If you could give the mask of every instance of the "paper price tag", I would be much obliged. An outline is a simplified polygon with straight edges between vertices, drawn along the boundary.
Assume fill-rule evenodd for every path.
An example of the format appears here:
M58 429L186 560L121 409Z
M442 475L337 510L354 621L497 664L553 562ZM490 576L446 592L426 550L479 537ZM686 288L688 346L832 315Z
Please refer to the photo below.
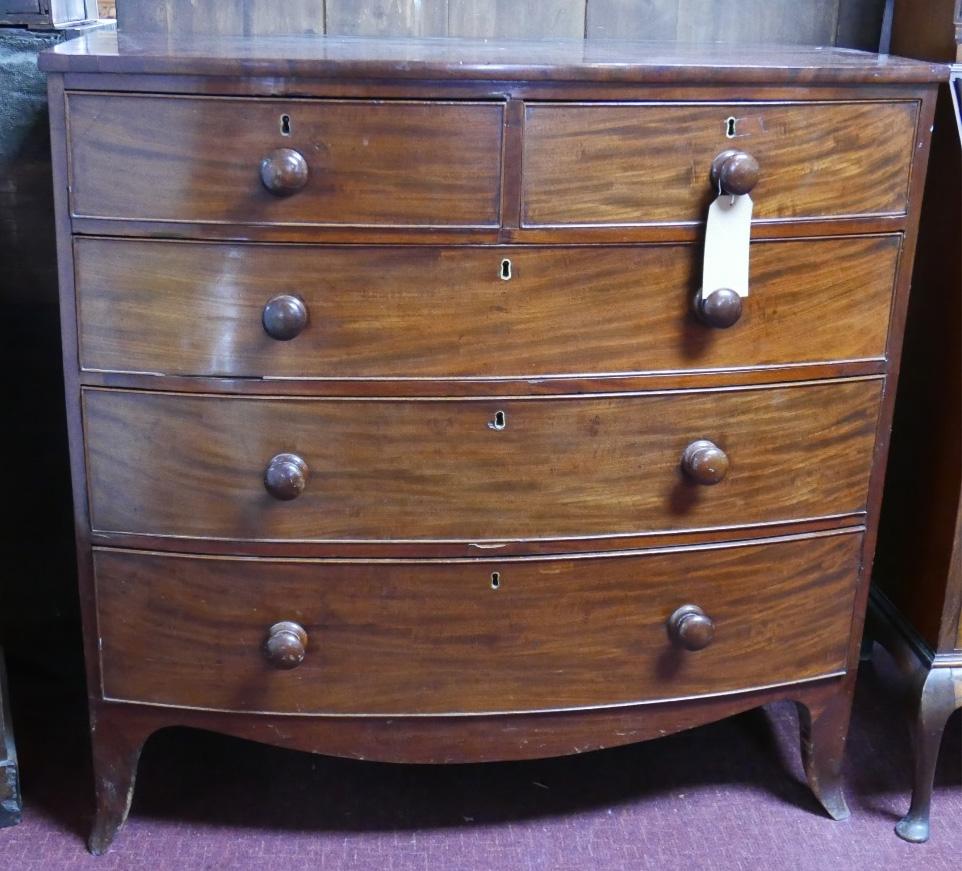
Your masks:
M733 196L725 194L718 197L709 207L707 221L701 294L703 298L720 288L729 288L743 298L749 295L749 248L753 203L749 195Z

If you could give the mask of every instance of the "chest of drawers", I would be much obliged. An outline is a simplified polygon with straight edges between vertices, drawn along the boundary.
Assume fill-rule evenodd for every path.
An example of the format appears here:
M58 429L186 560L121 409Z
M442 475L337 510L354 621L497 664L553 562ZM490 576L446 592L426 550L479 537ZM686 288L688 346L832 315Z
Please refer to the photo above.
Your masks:
M438 763L547 757L645 740L783 698L798 702L806 769L814 792L833 818L847 815L839 773L858 655L932 112L941 67L846 51L754 51L733 63L723 49L654 51L653 46L340 40L131 41L111 33L66 44L43 57L50 80L64 343L98 809L90 848L102 852L126 817L141 743L158 728L184 724L317 752L371 759ZM715 195L744 196L754 198L749 296L699 294L706 211Z

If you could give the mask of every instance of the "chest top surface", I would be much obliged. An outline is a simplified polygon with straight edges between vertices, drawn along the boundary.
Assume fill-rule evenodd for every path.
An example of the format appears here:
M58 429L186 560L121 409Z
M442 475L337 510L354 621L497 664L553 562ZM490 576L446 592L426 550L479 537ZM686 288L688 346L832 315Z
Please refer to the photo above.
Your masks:
M190 37L138 36L99 31L54 47L40 57L40 68L50 72L87 72L170 75L341 77L363 77L377 79L425 79L571 81L710 84L715 83L915 83L947 79L947 69L944 65L833 47L684 45L650 42L571 40L504 40L329 37Z

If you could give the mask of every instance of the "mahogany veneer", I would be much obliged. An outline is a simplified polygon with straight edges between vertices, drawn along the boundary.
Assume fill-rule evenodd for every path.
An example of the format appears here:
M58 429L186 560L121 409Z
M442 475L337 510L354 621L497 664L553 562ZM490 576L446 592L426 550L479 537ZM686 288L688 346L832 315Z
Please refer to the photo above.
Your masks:
M846 215L903 214L907 209L909 172L920 105L912 100L901 102L843 102L766 105L762 102L745 103L646 105L549 104L525 106L522 203L522 225L609 224L623 225L703 220L712 191L704 179L704 166L710 166L725 138L729 145L751 142L751 154L763 168L754 194L758 219L794 219Z
M755 242L751 254L752 295L743 302L738 329L723 335L705 330L689 308L700 281L698 251L689 245L585 246L381 246L377 247L268 245L77 238L74 247L82 367L89 370L234 377L391 378L515 377L647 372L884 359L893 285L902 236L888 235ZM301 300L307 319L294 341L274 341L261 320L269 300L282 293ZM839 275L840 260L851 267Z
M367 715L484 714L649 702L765 686L845 671L847 628L862 536L854 530L732 546L677 548L600 556L408 561L244 560L96 549L95 554L104 696L114 700L278 714ZM665 625L680 602L696 601L718 626L710 648L700 655L666 644ZM265 673L261 649L265 626L293 620L306 631L306 655L300 668Z
M98 808L90 849L104 851L127 815L140 746L157 728L185 724L323 753L398 761L455 762L527 758L609 747L693 726L780 698L799 703L804 761L812 788L831 817L847 816L839 774L864 614L932 113L939 66L836 50L745 51L629 45L310 39L151 40L98 35L48 52L67 386ZM696 306L706 208L719 191L755 198L749 297L710 287Z
M469 542L630 534L864 513L883 381L872 378L828 384L647 394L485 400L253 398L87 389L82 395L92 531L222 539L335 540L450 539ZM682 455L695 437L712 439L730 457L731 471L717 486L706 487L682 468ZM288 452L303 460L307 481L294 499L280 501L264 490L264 475L273 457Z

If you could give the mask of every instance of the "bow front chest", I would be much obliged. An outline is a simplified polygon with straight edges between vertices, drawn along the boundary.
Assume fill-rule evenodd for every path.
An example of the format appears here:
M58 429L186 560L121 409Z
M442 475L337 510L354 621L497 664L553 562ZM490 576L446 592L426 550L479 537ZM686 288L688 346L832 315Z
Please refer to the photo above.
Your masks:
M867 588L939 66L838 50L728 50L606 44L325 39L141 40L97 33L48 52L65 362L98 808L91 849L102 852L126 817L140 745L157 728L188 725L323 753L370 759L441 763L560 755L644 740L783 698L798 702L809 783L831 817L847 815L839 779ZM720 271L745 276L748 284L705 281Z

